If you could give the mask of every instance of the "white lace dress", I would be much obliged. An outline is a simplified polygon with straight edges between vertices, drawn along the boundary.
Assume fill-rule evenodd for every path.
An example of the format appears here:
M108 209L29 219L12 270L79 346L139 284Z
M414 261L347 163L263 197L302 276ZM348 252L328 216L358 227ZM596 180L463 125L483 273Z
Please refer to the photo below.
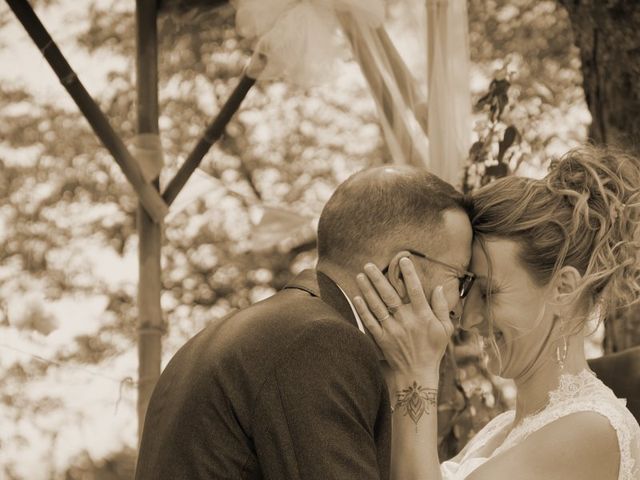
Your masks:
M538 413L526 418L507 435L502 444L497 447L489 457L481 457L478 452L497 435L504 434L512 426L515 416L515 411L508 411L499 415L486 425L465 447L456 457L442 463L441 468L443 480L461 480L481 465L493 457L525 440L529 435L555 420L573 413L588 411L599 413L607 418L617 434L620 452L620 463L618 480L629 480L640 479L640 425L626 407L626 401L615 397L614 393L607 387L590 371L585 370L577 375L566 374L561 377L559 387L549 394L549 403L545 409Z

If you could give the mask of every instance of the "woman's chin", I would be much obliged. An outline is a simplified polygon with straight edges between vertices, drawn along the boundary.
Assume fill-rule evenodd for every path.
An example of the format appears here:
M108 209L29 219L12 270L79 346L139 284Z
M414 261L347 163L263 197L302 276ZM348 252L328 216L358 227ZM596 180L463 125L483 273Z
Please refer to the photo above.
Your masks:
M506 377L505 367L507 363L507 354L504 342L502 338L496 340L497 352L495 348L490 347L485 349L486 355L486 367L490 373L497 376Z
M497 376L501 376L501 367L499 359L498 360L494 354L489 354L487 361L486 367L490 373Z

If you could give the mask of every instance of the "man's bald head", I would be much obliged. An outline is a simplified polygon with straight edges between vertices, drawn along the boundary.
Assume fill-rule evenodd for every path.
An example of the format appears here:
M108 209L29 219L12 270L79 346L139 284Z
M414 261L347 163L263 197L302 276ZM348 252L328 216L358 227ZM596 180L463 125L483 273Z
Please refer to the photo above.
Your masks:
M442 223L445 210L454 209L468 210L464 196L443 180L423 169L404 166L386 166L364 170L353 175L338 187L323 209L318 226L318 248L319 264L327 262L346 268L360 269L365 261L370 261L397 248L408 248L412 246L411 241L417 235L423 237L430 235L436 240L438 228Z

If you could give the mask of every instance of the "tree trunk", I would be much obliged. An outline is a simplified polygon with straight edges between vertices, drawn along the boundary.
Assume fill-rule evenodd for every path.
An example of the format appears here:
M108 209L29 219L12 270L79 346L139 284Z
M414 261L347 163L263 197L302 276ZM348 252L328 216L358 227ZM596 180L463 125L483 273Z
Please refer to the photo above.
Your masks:
M558 0L568 11L573 30L574 42L579 49L582 63L583 82L586 100L592 116L592 124L590 130L590 138L595 142L640 150L640 33L640 3L636 0Z
M618 146L640 153L640 2L636 0L557 0L568 11L573 31L574 42L579 49L582 63L583 83L587 103L592 116L590 139L596 143ZM605 323L606 331L604 346L607 353L618 351L640 344L640 307L636 306L622 310L616 317Z

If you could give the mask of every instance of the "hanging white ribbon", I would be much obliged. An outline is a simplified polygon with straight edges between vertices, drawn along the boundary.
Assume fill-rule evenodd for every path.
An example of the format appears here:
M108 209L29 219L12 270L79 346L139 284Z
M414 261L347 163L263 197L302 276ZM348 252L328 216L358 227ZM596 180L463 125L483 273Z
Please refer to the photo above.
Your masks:
M259 80L283 79L290 83L305 87L315 85L331 77L333 65L342 55L337 14L350 13L374 28L381 25L384 17L384 0L231 0L232 5L236 8L236 28L240 35L254 40L254 54L266 57L266 66L258 76Z
M471 129L471 101L470 96L468 26L466 0L427 0L428 20L428 77L429 81L428 104L429 148L429 169L443 179L456 186L460 186L463 167L468 155Z
M426 108L426 102L416 81L383 27L373 28L362 22L357 17L344 14L339 17L345 33L351 44L354 56L362 71L377 105L382 128L393 162L401 164L410 164L423 167L428 165L428 155L426 134L427 126L426 119L423 113Z

